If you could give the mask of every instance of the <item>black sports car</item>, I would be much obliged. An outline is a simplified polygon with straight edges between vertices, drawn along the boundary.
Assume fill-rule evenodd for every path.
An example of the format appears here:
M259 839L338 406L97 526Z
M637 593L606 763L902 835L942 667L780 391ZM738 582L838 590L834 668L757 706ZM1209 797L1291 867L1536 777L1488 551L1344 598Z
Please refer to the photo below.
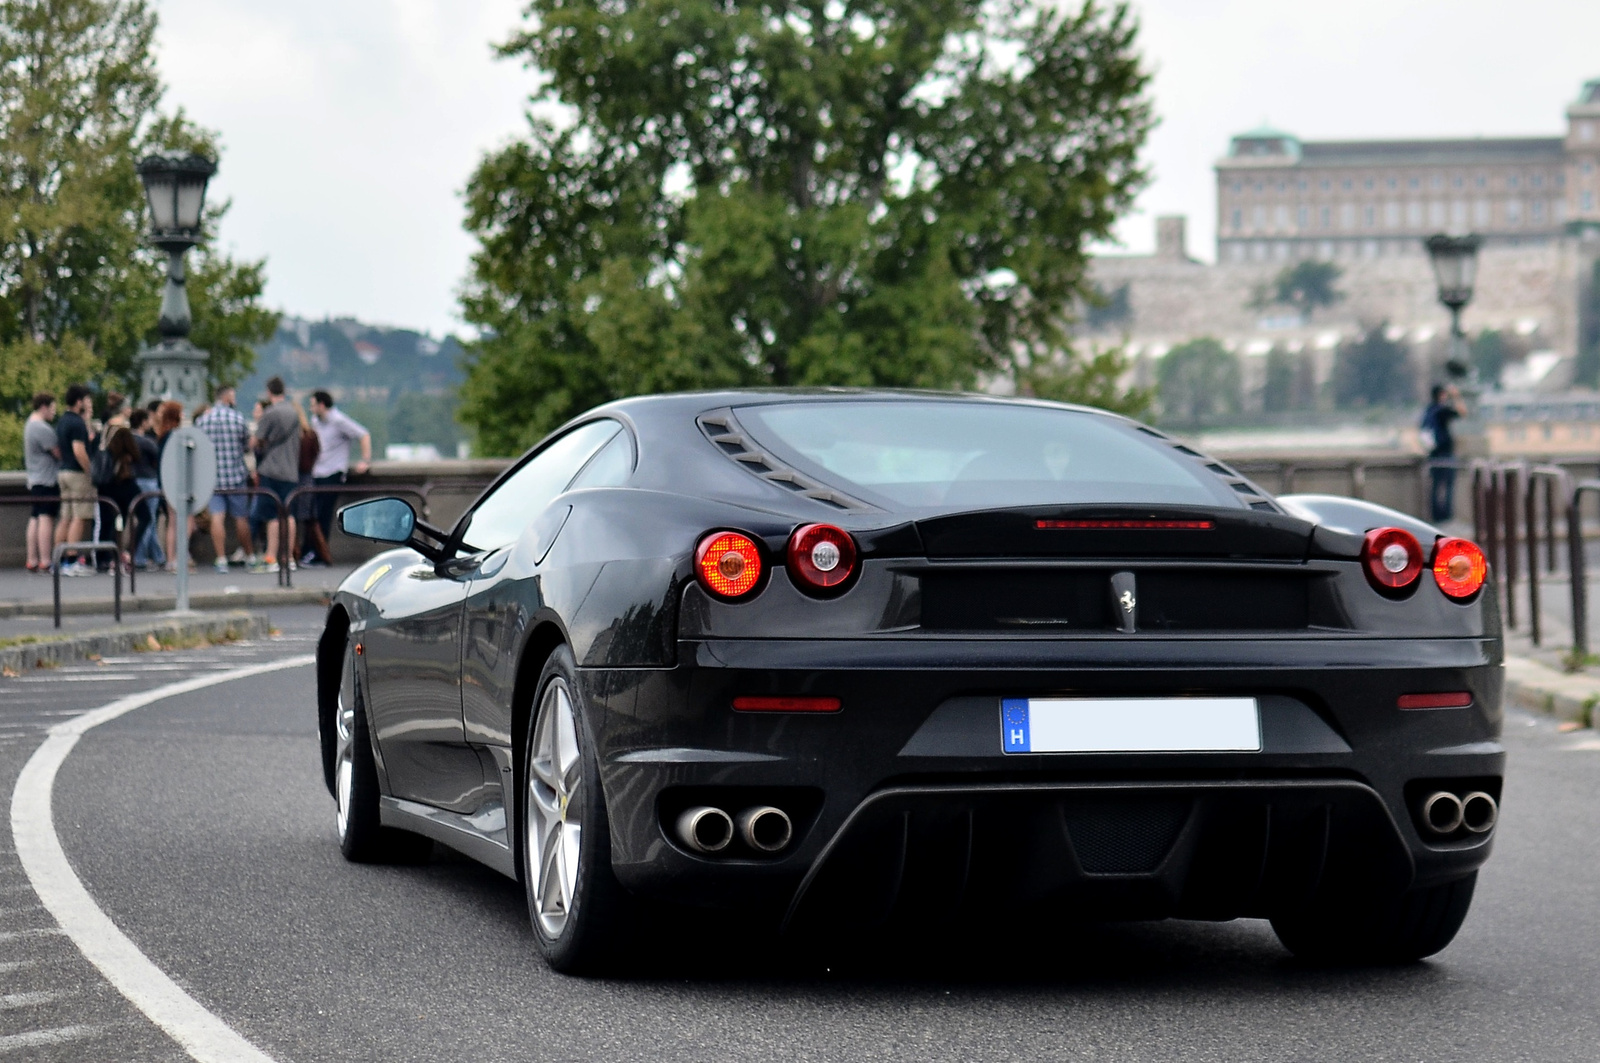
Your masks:
M639 397L596 408L553 434L505 472L451 530L429 527L400 499L361 501L339 515L346 533L404 545L361 566L336 593L318 653L323 763L345 855L357 861L401 857L437 840L523 882L540 950L557 969L591 968L627 945L621 930L640 899L741 909L789 929L918 924L976 910L1092 918L1266 917L1294 953L1322 959L1405 961L1443 949L1461 925L1493 836L1503 773L1500 623L1482 551L1410 517L1354 499L1271 495L1222 464L1123 416L1039 401L914 393L776 390Z

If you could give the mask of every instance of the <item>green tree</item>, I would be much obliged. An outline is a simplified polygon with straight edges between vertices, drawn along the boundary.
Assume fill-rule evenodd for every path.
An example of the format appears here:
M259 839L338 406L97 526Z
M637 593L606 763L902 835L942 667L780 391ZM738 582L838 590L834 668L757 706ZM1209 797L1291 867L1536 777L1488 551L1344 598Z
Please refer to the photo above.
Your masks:
M1065 311L1087 294L1085 246L1105 236L1146 179L1136 155L1153 121L1128 9L1088 5L1073 13L1025 0L938 0L912 5L846 0L753 4L730 0L531 0L528 26L501 48L548 77L545 101L563 120L532 116L528 139L486 156L469 184L467 227L481 241L463 297L464 316L483 336L469 351L461 414L484 453L511 453L593 403L644 391L730 385L973 386L982 374L1015 375L1068 358ZM1064 390L1107 391L1089 360L1060 375Z
M1207 337L1194 340L1172 348L1161 360L1157 374L1163 422L1196 426L1238 413L1241 405L1241 374L1238 359L1215 339Z
M1285 412L1294 408L1296 375L1294 356L1282 348L1275 345L1267 354L1262 399L1263 411L1267 413Z
M1335 404L1342 408L1409 406L1415 401L1415 380L1412 365L1404 345L1387 337L1387 322L1368 330L1356 339L1341 344L1335 355L1332 383Z
M217 152L215 137L176 114L158 112L162 89L152 50L157 19L144 0L0 0L0 344L0 466L16 466L21 453L14 445L33 389L59 391L76 379L135 392L138 374L135 355L142 344L154 339L164 259L141 244L145 225L142 189L133 165L140 156L155 150ZM196 319L193 340L210 350L213 378L233 379L249 368L252 343L269 337L274 317L258 305L265 273L262 262L237 263L204 244L191 255L189 292ZM227 208L223 203L207 210L208 235Z
M1335 263L1305 260L1281 270L1270 283L1256 289L1250 304L1252 309L1266 309L1273 306L1286 306L1295 310L1303 320L1309 322L1318 308L1332 307L1343 300L1344 294L1335 287L1343 272Z

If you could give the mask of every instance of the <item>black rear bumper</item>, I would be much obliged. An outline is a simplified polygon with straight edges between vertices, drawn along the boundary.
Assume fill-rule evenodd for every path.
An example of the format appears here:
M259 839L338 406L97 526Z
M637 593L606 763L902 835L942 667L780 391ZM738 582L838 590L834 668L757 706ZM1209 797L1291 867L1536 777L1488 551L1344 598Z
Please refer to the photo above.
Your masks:
M1061 905L1073 915L1116 917L1271 915L1327 890L1383 894L1464 877L1488 859L1492 836L1425 837L1414 806L1435 784L1499 793L1505 755L1499 742L1502 675L1497 639L1317 640L1172 639L1129 643L894 640L889 642L753 640L680 645L679 668L580 670L595 721L611 825L613 865L625 887L662 899L709 906L757 908L799 925L826 911L879 919L926 913L948 905ZM1007 755L1001 751L1000 698L1020 696L1189 696L1254 695L1260 704L1264 747L1260 753ZM668 825L687 804L723 804L731 811L770 800L794 811L795 842L775 858L734 850L711 858L685 850ZM843 699L841 713L809 715L734 713L730 701L738 694L833 695ZM1396 708L1401 693L1470 690L1472 706L1416 713Z

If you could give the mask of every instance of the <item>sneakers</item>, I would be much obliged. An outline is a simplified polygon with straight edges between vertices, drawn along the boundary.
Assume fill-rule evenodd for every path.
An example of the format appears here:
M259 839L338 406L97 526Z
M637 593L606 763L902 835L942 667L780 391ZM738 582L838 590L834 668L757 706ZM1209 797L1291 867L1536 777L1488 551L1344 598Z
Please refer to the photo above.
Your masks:
M236 548L234 552L229 556L228 561L232 564L238 564L242 565L246 564L253 563L255 559L253 555L248 555L242 546Z
M277 571L277 563L275 558L269 557L261 557L263 558L249 562L247 570L250 574L265 574Z
M226 575L229 571L229 564L226 558L218 557L214 562L214 571L219 574Z
M97 574L95 566L91 563L81 560L74 562L64 562L61 568L61 575L68 577L75 577L92 576Z

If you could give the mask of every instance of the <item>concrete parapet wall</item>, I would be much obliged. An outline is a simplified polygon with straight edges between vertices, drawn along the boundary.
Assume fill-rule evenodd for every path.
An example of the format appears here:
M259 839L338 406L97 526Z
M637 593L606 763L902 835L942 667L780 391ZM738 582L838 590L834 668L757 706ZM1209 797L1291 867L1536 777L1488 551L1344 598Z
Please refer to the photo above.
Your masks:
M191 617L140 621L98 631L21 638L0 642L0 672L18 674L32 670L109 655L150 651L205 641L217 642L268 637L271 625L265 614L237 611Z

